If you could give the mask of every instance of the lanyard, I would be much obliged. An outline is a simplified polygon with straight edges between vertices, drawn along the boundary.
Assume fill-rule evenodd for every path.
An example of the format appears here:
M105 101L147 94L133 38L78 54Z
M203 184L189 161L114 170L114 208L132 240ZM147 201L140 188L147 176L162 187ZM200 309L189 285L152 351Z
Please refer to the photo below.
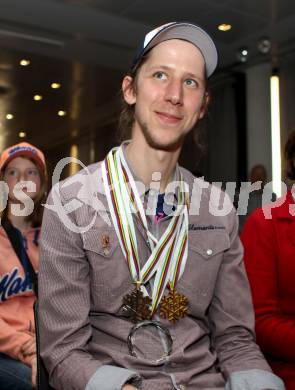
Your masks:
M102 164L102 174L104 187L112 219L118 239L129 269L132 280L142 287L149 280L155 275L152 293L152 314L156 311L158 305L164 293L166 287L174 288L177 282L182 275L186 264L188 244L187 238L188 234L188 217L187 204L185 196L185 184L181 177L178 197L179 201L168 226L161 238L158 241L149 230L144 208L133 177L125 160L122 148L122 146L111 150ZM141 223L145 230L151 249L151 254L141 269L140 265L134 221L133 215Z

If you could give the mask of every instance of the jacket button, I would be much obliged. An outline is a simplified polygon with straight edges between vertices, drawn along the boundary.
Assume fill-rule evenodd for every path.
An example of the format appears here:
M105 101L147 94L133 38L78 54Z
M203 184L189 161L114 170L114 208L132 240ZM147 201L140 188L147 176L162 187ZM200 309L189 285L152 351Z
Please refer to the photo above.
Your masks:
M206 252L208 256L212 255L213 252L212 249L207 249L207 251Z

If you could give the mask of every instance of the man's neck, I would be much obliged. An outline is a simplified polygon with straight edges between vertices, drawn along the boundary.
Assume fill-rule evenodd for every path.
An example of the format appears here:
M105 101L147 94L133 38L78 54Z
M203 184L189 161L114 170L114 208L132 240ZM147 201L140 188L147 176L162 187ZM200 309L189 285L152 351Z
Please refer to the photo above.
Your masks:
M147 187L153 179L152 176L154 172L160 172L161 175L160 188L161 193L165 192L166 187L171 180L173 176L180 152L180 149L175 151L167 151L155 149L149 146L146 142L142 142L138 139L134 139L126 146L126 153L128 161L137 177L141 179Z

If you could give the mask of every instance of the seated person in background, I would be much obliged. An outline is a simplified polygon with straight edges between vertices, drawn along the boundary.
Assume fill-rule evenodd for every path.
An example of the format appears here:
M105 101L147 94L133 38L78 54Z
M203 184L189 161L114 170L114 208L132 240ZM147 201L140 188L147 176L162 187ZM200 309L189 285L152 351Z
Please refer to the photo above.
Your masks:
M254 316L247 277L244 269L236 215L233 209L221 217L209 212L210 185L199 179L194 182L193 175L177 164L185 137L205 114L208 101L207 79L214 71L217 61L216 48L210 36L197 25L189 23L169 23L148 33L130 72L123 78L122 89L125 105L122 114L129 116L124 123L131 123L131 140L111 150L103 162L94 164L54 187L48 199L42 227L42 233L39 293L41 355L48 370L51 384L56 390L144 390L225 389L284 389L282 381L272 373L255 341L254 329ZM190 212L190 205L197 206L197 195L188 196L194 186L196 191L204 189L199 212ZM82 186L84 202L76 203L81 190L81 182L89 180L89 187Z
M239 231L241 232L245 223L245 222L249 215L251 215L254 210L263 206L265 202L274 201L276 200L276 194L271 192L271 191L264 187L267 183L267 171L264 165L260 164L256 164L258 165L253 166L250 173L250 180L251 184L257 183L260 188L256 190L250 191L249 195L246 214L239 214ZM242 196L243 190L241 190L239 196L239 200L242 201ZM264 193L264 191L268 191L270 193Z
M265 218L263 208L255 211L248 219L243 230L241 237L245 250L245 263L251 287L256 317L256 325L257 341L275 373L285 381L287 390L295 390L295 185L285 196L284 201L278 199L276 207L272 206L271 211L271 219ZM285 154L287 166L287 177L294 182L295 178L295 132L291 132L285 147Z
M39 254L38 241L43 209L42 205L46 194L46 167L43 153L35 147L27 143L23 142L6 149L1 155L0 162L0 180L5 182L8 187L8 198L5 198L4 189L2 185L2 201L7 202L6 206L1 213L0 242L0 390L32 390L36 382L36 345L33 306L35 299L26 252L34 269L38 270ZM21 259L17 254L7 234L8 228L20 244Z

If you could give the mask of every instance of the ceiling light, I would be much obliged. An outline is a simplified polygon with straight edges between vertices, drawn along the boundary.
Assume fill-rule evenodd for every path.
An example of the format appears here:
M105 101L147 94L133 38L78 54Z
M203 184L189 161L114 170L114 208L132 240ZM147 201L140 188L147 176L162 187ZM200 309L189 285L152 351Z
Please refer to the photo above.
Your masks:
M42 98L42 95L37 95L39 94L35 95L34 95L33 99L36 101L38 101L42 100L43 96Z
M8 113L7 115L6 113L6 119L9 120L13 119L14 115L13 117L13 114Z
M232 26L230 24L224 23L222 25L221 23L218 27L218 29L221 31L225 31L223 32L231 30Z
M51 88L54 89L59 89L61 86L61 84L56 82L54 82L51 84Z
M282 193L281 162L281 138L280 115L280 81L278 75L273 75L270 80L271 102L271 134L272 156L272 175L273 191L280 197Z
M260 53L261 52L262 54L266 54L270 52L271 48L271 43L269 38L264 37L260 39L257 44L257 47Z
M26 132L22 131L18 133L18 136L21 138L25 138L26 136Z
M30 60L26 59L22 59L21 61L20 59L20 65L22 66L26 66L30 65Z
M66 111L60 110L58 112L58 116L62 116L61 117L66 115Z
M245 47L240 48L237 52L237 59L241 62L245 62L247 61L249 52L247 48Z

